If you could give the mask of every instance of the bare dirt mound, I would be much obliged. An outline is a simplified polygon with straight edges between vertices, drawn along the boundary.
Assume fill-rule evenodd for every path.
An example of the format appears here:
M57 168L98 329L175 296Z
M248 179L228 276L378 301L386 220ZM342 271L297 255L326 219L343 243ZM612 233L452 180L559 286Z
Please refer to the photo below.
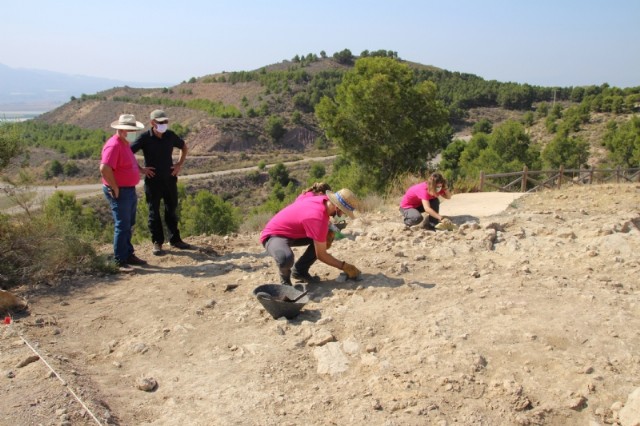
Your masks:
M25 287L21 293L29 298L30 313L0 328L0 380L2 424L92 424L217 425L240 424L281 425L313 424L396 425L498 424L563 425L610 424L617 422L629 395L640 383L640 229L640 184L576 187L526 196L503 203L506 211L484 215L469 204L467 210L445 202L441 208L459 223L468 222L454 232L405 230L395 205L359 217L345 229L346 238L335 242L331 252L363 270L362 281L347 281L334 269L318 263L311 269L323 282L309 285L311 300L295 320L271 319L251 293L257 285L276 282L276 267L258 243L258 234L192 239L200 251L171 251L164 257L152 257L150 243L138 248L137 254L151 263L129 275L82 278L50 290ZM59 378L41 361L31 359L35 350L44 357Z

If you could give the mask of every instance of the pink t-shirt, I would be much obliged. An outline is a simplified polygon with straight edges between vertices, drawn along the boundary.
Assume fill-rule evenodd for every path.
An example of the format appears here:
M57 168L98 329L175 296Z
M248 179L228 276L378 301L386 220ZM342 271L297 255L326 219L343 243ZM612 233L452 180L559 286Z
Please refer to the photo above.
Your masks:
M430 200L436 198L440 195L444 194L444 189L439 192L436 196L429 194L427 182L421 182L410 187L406 192L401 200L400 207L404 209L417 208L422 205L422 200Z
M128 143L123 141L115 134L104 145L102 151L101 163L110 167L113 171L116 182L121 187L127 187L136 186L140 180L139 170L137 161ZM108 185L104 178L102 178L103 184Z
M298 199L277 213L267 224L261 233L260 240L262 244L270 236L277 236L294 239L310 238L315 241L321 242L325 242L328 230L329 220L325 207L326 196L305 196Z
M314 191L309 191L301 194L297 197L295 201L298 201L305 198L319 196L324 196L324 194L316 194L312 192Z

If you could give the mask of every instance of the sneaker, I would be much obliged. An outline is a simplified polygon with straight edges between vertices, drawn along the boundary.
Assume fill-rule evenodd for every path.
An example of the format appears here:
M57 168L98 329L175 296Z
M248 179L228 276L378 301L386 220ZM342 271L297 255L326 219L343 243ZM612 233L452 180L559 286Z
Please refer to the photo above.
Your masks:
M300 272L293 269L291 275L294 279L304 281L302 282L310 283L314 283L319 281L318 277L316 276L312 276L307 272Z
M145 265L148 263L147 262L139 258L134 254L131 254L127 260L126 263L130 265Z
M161 243L154 243L153 245L152 254L156 256L159 256L163 254L162 245Z
M170 244L172 247L180 249L185 250L191 249L192 247L191 245L181 240L178 241Z

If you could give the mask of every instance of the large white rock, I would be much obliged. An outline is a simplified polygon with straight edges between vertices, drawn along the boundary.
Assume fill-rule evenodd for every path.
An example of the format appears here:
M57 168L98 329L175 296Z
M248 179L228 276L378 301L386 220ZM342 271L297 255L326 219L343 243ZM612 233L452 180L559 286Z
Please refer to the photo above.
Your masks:
M640 425L640 387L638 387L629 395L626 403L619 413L619 419L622 426L636 426Z
M318 363L317 372L319 374L325 374L334 375L347 371L349 362L347 358L341 349L341 346L339 342L331 342L314 349L313 353Z

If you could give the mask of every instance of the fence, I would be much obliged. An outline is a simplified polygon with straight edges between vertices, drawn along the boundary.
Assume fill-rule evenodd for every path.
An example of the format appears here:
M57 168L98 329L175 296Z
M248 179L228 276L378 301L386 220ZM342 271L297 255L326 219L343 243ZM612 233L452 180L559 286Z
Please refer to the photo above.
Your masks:
M559 188L565 183L582 185L587 184L613 182L619 183L626 182L640 181L640 168L592 169L565 169L561 167L557 170L551 170L531 171L525 166L521 172L515 172L491 174L485 174L481 170L480 175L479 191L483 191L486 187L490 187L502 192L534 192L546 188ZM508 183L504 184L488 182L489 178Z

